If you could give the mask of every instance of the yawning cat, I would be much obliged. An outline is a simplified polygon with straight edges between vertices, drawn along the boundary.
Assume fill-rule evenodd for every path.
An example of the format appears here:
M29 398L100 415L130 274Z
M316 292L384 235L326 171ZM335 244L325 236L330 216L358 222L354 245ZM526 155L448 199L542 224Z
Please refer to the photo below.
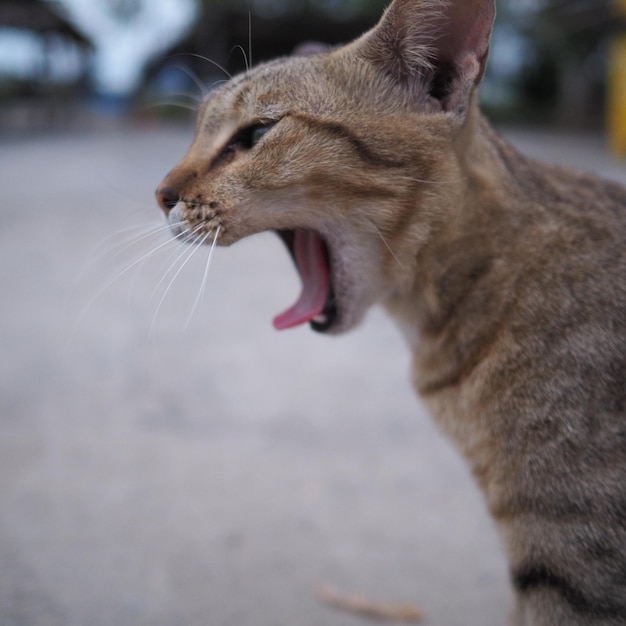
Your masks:
M376 27L351 44L318 54L280 59L240 75L209 94L200 108L193 145L157 191L158 200L178 236L218 233L218 244L228 245L260 231L277 231L295 260L304 287L297 302L273 321L278 330L308 322L318 332L339 334L356 326L372 304L382 303L401 326L413 353L413 384L442 428L460 448L483 492L506 546L516 601L510 624L542 626L626 625L626 190L615 184L537 163L519 154L494 132L477 108L476 89L485 71L495 0L394 0Z

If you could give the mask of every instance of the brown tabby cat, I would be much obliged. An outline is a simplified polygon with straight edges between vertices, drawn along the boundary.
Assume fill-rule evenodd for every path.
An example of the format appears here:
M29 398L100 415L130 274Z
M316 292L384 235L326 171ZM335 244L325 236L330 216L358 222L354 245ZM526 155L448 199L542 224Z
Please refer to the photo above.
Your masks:
M199 112L195 139L186 156L167 177L156 194L176 233L189 239L194 230L219 233L219 244L228 245L260 231L277 230L293 255L304 285L297 303L273 321L279 330L307 322L317 331L338 334L356 326L373 303L382 302L405 333L414 356L414 385L439 423L466 456L506 544L516 599L511 625L626 625L626 190L617 185L531 161L498 137L478 111L475 91L485 71L495 0L394 0L377 27L348 46L311 56L281 59L241 75L208 95Z

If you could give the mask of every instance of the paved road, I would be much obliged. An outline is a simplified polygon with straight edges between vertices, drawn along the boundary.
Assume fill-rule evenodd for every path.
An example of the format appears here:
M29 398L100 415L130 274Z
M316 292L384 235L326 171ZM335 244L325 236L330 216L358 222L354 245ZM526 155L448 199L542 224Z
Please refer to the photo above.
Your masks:
M438 433L409 389L408 354L397 332L381 313L375 310L361 330L341 339L327 339L304 329L279 334L271 329L270 318L293 301L299 283L282 247L273 236L260 236L215 254L204 296L188 324L203 277L206 251L190 260L165 296L179 250L164 246L152 257L137 261L168 239L164 234L139 238L137 227L158 227L162 222L151 197L155 185L183 152L191 134L186 129L130 128L107 133L45 136L0 141L0 284L2 296L0 383L0 626L354 626L363 622L317 601L315 591L323 583L383 601L411 602L424 607L428 624L446 626L495 626L503 623L509 596L503 555L478 493L456 453ZM626 179L626 167L608 161L597 138L515 134L527 150Z

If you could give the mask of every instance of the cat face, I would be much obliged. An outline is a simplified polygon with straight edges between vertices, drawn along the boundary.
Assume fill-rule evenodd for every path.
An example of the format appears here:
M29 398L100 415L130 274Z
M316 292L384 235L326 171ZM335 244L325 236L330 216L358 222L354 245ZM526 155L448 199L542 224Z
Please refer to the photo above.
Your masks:
M381 106L373 97L369 103L342 88L342 78L327 71L331 60L325 56L289 59L264 66L239 77L209 95L199 111L195 140L181 163L168 175L159 193L174 233L219 231L218 243L228 245L257 232L277 230L292 254L302 278L302 294L296 305L274 320L278 329L308 322L318 331L339 332L356 326L371 303L384 298L393 288L392 276L402 267L401 250L391 234L407 216L409 190L415 186L403 163L409 149L401 126L381 122ZM414 135L420 119L412 120ZM423 171L420 175L428 179L430 171Z
M425 45L407 30L407 62L398 66L398 57L387 55L388 23L394 17L390 10L378 28L349 46L315 56L287 58L260 66L219 87L205 99L198 114L195 138L187 154L166 178L156 194L174 232L184 238L186 233L217 233L219 245L228 245L257 232L276 231L287 245L302 278L302 293L296 304L273 321L279 330L307 322L317 331L339 333L357 325L369 306L409 287L416 261L415 252L433 227L435 196L446 187L438 183L455 175L451 141L463 123L457 107L447 105L452 95L463 92L465 108L479 68L471 66L464 74L456 70L449 75L429 78L424 57L421 70L412 67ZM415 4L395 2L396 9ZM455 79L461 87L449 87Z

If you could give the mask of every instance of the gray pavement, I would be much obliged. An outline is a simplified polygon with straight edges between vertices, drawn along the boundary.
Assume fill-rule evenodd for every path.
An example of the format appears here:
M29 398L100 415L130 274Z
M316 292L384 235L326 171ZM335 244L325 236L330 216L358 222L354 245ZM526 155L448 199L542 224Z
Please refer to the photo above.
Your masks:
M106 132L0 140L0 284L2 296L0 383L0 626L353 626L364 622L319 603L314 592L323 584L379 601L419 604L427 614L426 624L446 626L494 626L504 623L509 596L505 563L494 528L461 459L436 430L407 383L409 354L396 330L380 311L374 311L361 329L343 338L322 338L305 328L280 334L271 329L270 318L293 302L300 284L278 239L265 234L215 254L202 301L187 325L200 289L208 249L189 261L164 297L178 250L165 246L140 262L136 261L168 239L165 234L140 239L136 227L162 224L151 194L161 178L182 154L191 136L189 129L127 128ZM626 165L609 161L597 137L511 133L526 150L626 181Z

